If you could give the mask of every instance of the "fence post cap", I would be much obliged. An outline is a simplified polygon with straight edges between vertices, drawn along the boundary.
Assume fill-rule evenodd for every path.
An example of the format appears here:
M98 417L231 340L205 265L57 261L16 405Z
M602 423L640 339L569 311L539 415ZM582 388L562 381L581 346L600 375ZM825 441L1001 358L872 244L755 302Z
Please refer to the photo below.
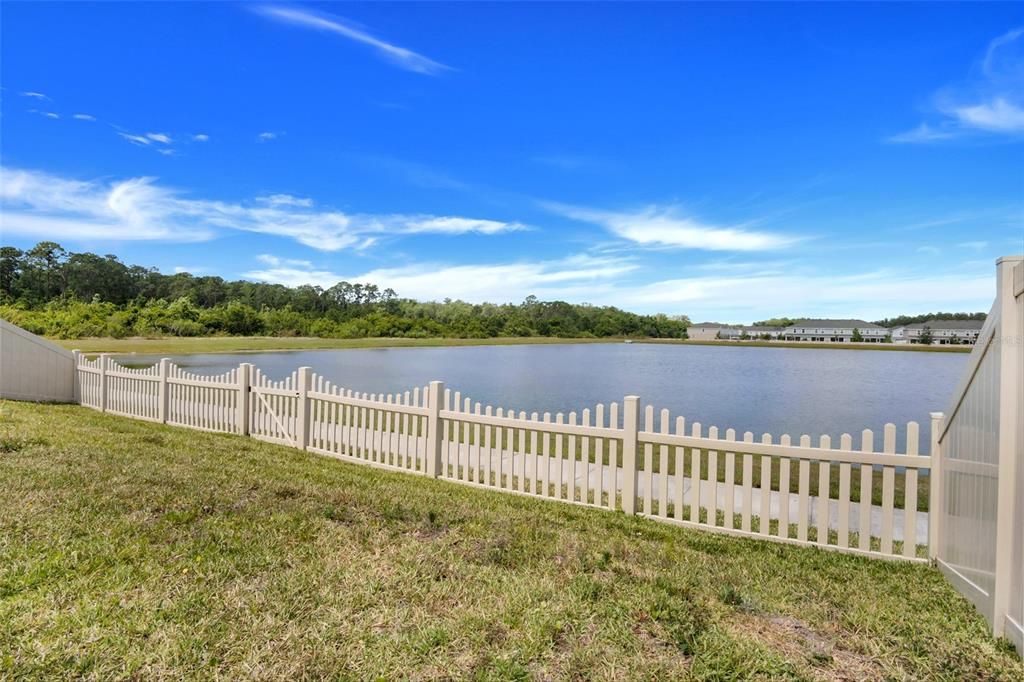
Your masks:
M929 412L930 416L932 420L941 419L944 417L944 413L940 411L936 412Z

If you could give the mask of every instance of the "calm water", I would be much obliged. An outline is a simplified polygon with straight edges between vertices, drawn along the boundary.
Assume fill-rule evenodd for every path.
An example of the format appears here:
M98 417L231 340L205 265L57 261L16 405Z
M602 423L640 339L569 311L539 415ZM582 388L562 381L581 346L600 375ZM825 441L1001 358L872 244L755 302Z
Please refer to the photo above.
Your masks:
M744 347L680 346L618 343L614 344L336 350L178 356L174 360L198 373L215 374L249 361L273 378L282 378L303 364L348 389L381 393L399 392L438 379L481 404L534 411L567 412L622 399L627 394L640 395L642 402L705 425L774 435L829 434L837 446L840 433L851 433L858 448L862 428L876 430L876 447L881 448L881 428L890 421L898 425L901 452L906 421L915 420L921 425L921 451L928 452L929 411L945 410L967 361L968 354L915 352L828 350ZM131 356L132 364L150 360L149 356Z

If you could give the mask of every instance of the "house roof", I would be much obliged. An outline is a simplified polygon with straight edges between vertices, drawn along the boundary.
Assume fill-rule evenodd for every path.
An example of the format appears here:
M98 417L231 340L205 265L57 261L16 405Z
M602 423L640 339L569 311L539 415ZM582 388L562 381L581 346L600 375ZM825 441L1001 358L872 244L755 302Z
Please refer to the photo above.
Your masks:
M923 329L926 325L932 330L979 330L984 326L984 321L980 320L937 320L933 319L924 322L905 325L907 329Z
M836 328L880 329L885 328L863 320L851 319L803 319L795 322L790 328L795 327Z

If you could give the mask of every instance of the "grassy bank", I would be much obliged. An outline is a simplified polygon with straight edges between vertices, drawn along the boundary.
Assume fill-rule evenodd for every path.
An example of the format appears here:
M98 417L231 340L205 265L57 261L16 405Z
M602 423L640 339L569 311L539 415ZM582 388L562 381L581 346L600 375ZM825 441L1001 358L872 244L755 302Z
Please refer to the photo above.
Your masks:
M881 678L1021 679L1024 667L1007 647L988 638L982 619L933 569L680 529L637 518L495 493L340 462L238 437L208 434L123 419L72 406L41 406L0 402L0 636L0 677L342 678L612 679Z
M622 343L622 338L507 337L474 339L450 338L429 338L415 339L386 337L345 339L306 337L268 337L215 336L211 337L108 338L54 339L58 343L68 349L78 349L90 353L109 352L113 353L176 354L294 350L404 347L436 347L494 345L607 343ZM637 343L684 345L706 345L736 348L751 347L838 349L880 351L884 350L930 352L970 352L970 346L929 346L902 344L858 344L750 341L741 342L712 340L702 341L667 339L636 339Z
M77 349L90 353L109 352L113 353L176 354L294 350L381 348L390 347L427 347L583 343L622 343L621 339L597 339L593 338L569 339L550 337L509 337L474 339L444 338L426 338L416 339L387 337L344 339L308 337L266 337L217 336L213 337L107 338L91 338L72 340L62 339L53 341L69 349Z

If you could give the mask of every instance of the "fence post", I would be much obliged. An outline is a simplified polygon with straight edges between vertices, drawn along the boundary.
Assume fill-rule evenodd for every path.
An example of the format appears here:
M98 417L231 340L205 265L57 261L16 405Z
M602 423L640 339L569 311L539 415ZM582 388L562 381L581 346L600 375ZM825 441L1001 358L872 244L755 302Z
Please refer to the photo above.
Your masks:
M99 358L100 381L99 382L99 408L101 412L106 412L108 400L107 392L108 384L107 378L108 358L108 354L101 354Z
M436 478L441 475L443 468L441 457L441 422L440 418L441 400L444 390L444 384L440 381L431 381L428 390L428 404L426 459L426 472L428 476Z
M1015 517L1016 505L1015 496L1017 457L1016 451L1017 421L1024 406L1019 404L1021 374L1024 370L1021 363L1022 341L1019 337L1021 307L1016 302L1013 268L1023 260L1018 256L997 259L997 303L1000 315L996 341L1000 361L998 439L998 477L994 585L992 593L993 634L998 638L1004 634L1014 576L1014 550L1020 528Z
M310 422L308 393L311 387L311 379L312 367L300 367L297 374L298 384L298 393L297 424L296 443L299 448L303 450L307 449L309 438Z
M236 406L236 429L238 434L245 436L249 435L250 394L250 382L252 363L240 363L238 371L238 394Z
M79 366L81 359L81 351L76 349L72 351L73 360L72 375L72 401L76 404L81 404L81 393L79 375Z
M169 393L168 377L170 360L167 358L162 358L159 363L158 370L159 381L158 386L158 418L160 422L166 424L168 419Z
M631 515L636 513L637 484L638 480L637 469L637 458L639 419L639 396L625 396L623 404L623 466L622 509L624 513ZM614 480L615 472L611 472Z
M943 478L940 437L944 416L942 412L930 412L931 422L931 430L930 453L931 465L929 473L929 505L928 520L929 524L928 543L928 556L932 561L938 558L939 543L941 534L942 496L944 482Z

